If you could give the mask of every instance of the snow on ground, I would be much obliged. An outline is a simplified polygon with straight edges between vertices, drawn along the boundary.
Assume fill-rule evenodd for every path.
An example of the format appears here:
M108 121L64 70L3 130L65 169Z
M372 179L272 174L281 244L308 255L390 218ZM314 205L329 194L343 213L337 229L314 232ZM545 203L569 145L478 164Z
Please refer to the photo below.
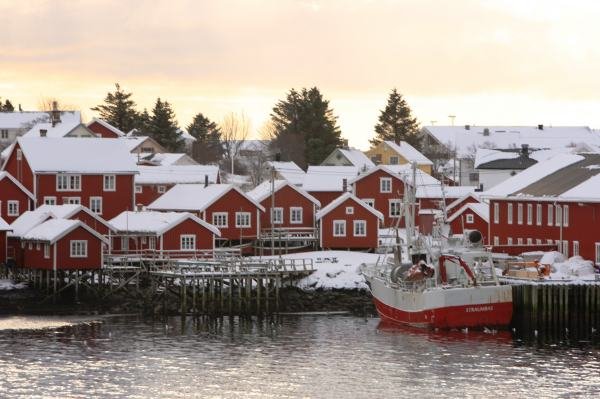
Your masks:
M385 255L348 251L314 251L283 255L280 258L287 259L298 259L307 258L312 259L315 270L311 275L300 280L294 284L299 288L305 290L313 290L322 289L326 290L337 289L368 289L364 279L360 273L359 268L362 263L376 263L379 258L382 262ZM273 257L262 257L265 258L275 258Z
M529 257L539 259L539 264L550 265L551 267L551 273L548 280L568 280L572 281L583 280L596 280L596 272L592 261L583 259L581 256L574 256L567 259L562 253L555 251L551 251L549 252L531 252L523 254L525 258Z
M11 280L7 279L0 279L0 291L4 291L27 288L27 284L22 282L20 283L16 283Z

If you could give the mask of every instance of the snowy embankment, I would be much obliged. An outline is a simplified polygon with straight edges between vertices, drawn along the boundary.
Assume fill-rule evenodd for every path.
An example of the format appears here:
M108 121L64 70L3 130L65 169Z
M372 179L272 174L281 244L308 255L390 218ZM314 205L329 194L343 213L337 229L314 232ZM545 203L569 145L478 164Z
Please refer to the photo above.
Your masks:
M364 279L360 273L359 268L362 263L376 263L380 258L380 263L385 255L347 251L314 251L283 255L280 258L287 259L312 259L315 270L312 274L294 283L298 288L308 291L320 289L326 290L339 289L347 289L351 290L360 289L368 289Z
M525 257L538 258L541 265L549 265L551 269L550 275L545 280L569 281L572 282L596 280L597 274L592 261L583 259L581 256L574 256L567 259L562 253L555 251L549 252L531 252L523 254Z
M0 291L6 291L23 289L27 288L27 284L22 282L20 283L16 283L11 280L7 279L0 279Z

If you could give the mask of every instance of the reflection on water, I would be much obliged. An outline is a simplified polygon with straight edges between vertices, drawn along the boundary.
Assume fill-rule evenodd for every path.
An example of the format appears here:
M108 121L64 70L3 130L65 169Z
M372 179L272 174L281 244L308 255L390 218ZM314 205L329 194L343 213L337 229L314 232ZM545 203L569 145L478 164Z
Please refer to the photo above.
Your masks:
M7 316L5 317L0 317L0 332L8 330L31 330L54 329L88 323L98 322L97 318L82 316L65 316L61 317L53 316Z
M596 396L600 394L599 351L591 347L539 347L521 344L506 333L455 332L428 332L410 329L400 329L380 324L378 319L365 319L346 316L287 316L276 320L227 318L206 320L172 318L165 322L149 321L132 317L107 318L100 324L77 325L56 330L0 330L0 397L8 397L191 397L323 397L327 398L430 397L485 397Z

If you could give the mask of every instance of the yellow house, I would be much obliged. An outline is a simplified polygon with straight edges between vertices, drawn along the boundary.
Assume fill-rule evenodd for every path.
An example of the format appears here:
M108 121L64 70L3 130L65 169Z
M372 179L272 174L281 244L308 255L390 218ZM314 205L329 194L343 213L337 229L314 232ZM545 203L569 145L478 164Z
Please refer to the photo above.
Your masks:
M426 157L411 145L404 141L397 143L393 141L383 141L366 152L366 154L375 164L390 165L404 164L416 162L418 168L424 172L431 175L432 172L433 162Z

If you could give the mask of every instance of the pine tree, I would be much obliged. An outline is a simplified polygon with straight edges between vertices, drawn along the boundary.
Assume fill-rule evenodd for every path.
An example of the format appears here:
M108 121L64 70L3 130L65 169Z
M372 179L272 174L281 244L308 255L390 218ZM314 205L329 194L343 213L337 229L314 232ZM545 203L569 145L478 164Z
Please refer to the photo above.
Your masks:
M136 121L138 117L138 113L135 109L136 103L131 99L132 93L128 93L122 90L119 84L115 83L116 89L114 93L108 92L104 100L104 103L90 109L99 113L100 118L124 132L126 133L136 127Z
M137 114L134 125L134 129L136 129L137 135L144 135L149 129L151 117L146 108L145 107L143 111L142 112Z
M181 132L176 121L174 112L170 104L166 101L162 101L158 97L152 112L147 129L147 133L166 149L172 152L178 152L182 150L184 146L184 141L181 137Z
M188 133L197 139L194 143L192 149L192 155L195 160L203 164L210 163L216 163L220 161L223 155L223 147L221 143L221 131L218 125L206 117L202 113L198 113L194 118L191 124L186 127Z
M8 112L14 112L14 107L10 101L11 100L6 99L5 102L4 106L3 106L0 104L1 111Z
M394 141L398 143L404 140L418 149L421 149L421 145L419 131L419 126L416 118L412 117L411 110L403 98L394 87L388 98L388 102L384 110L382 110L375 128L376 136L369 141L373 147L383 141Z
M284 158L293 161L303 168L310 164L319 164L341 143L340 130L336 123L336 118L329 106L329 102L324 99L318 88L314 87L310 89L303 88L300 92L292 88L284 100L279 101L273 109L271 116L274 132L274 145Z

